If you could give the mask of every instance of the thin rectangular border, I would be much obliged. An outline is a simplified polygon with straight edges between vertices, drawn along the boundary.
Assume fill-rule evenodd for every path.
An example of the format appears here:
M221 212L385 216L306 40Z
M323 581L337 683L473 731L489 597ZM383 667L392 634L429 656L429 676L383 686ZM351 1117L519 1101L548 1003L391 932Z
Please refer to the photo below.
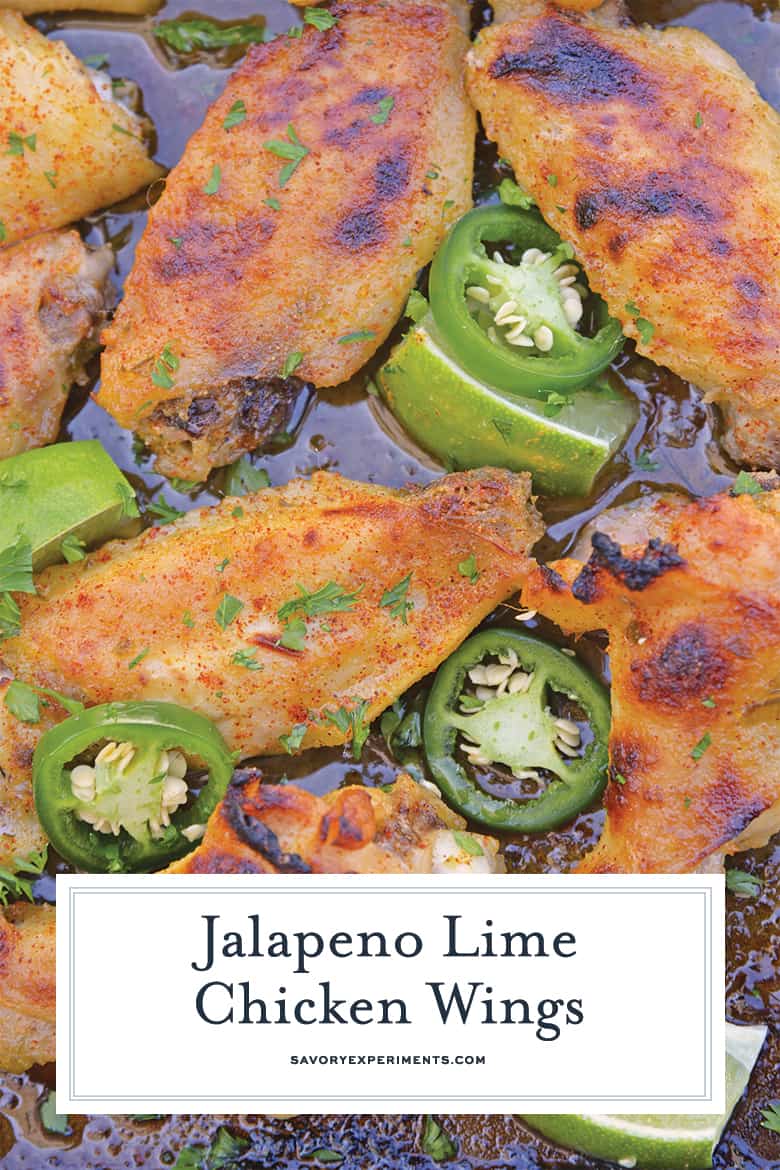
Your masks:
M629 895L672 895L683 892L702 895L703 901L705 947L704 964L704 1093L700 1095L648 1095L570 1094L551 1097L547 1094L500 1095L396 1094L348 1095L351 1102L399 1101L483 1102L569 1101L674 1101L706 1104L712 1102L713 1068L712 1006L713 914L713 887L688 885L649 889L589 883L585 879L581 888L590 892ZM70 1041L68 1100L96 1102L179 1102L200 1101L234 1103L344 1101L344 1094L293 1095L287 1094L240 1095L200 1094L154 1096L134 1094L94 1095L78 1094L75 1089L75 947L74 927L76 894L110 894L115 897L120 892L148 895L158 892L149 886L112 883L106 886L70 887L68 903L69 987L68 1020ZM202 884L197 887L182 887L176 894L224 894L227 886ZM554 891L545 886L525 884L525 890L546 895L569 893L576 887ZM463 886L458 882L458 892L484 895L484 883ZM430 893L430 886L402 882L404 892ZM375 895L380 887L356 885L348 892ZM255 887L236 883L232 877L230 893L254 892ZM493 886L492 894L513 894L511 887L502 883ZM282 887L274 893L300 895L300 891Z

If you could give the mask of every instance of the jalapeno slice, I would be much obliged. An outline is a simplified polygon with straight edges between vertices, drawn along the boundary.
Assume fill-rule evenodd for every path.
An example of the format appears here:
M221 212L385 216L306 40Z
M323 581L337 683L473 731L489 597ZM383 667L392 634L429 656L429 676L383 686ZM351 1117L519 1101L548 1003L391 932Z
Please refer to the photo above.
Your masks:
M205 830L206 821L226 791L234 770L233 757L217 728L203 716L174 704L154 701L128 701L92 707L49 729L40 739L33 758L33 793L38 816L49 841L65 860L87 872L140 872L158 869L189 851ZM195 796L191 794L186 774L191 766L208 774Z
M566 394L588 385L619 353L624 341L620 324L610 317L605 303L588 292L572 250L535 211L495 206L474 209L457 222L433 262L429 281L430 301L435 323L452 355L470 375L500 390L526 397L547 398L551 393ZM590 338L576 329L583 319L586 300L594 306L596 334ZM508 263L499 248L507 242L519 253L519 263Z
M607 692L576 660L536 638L507 629L492 628L472 636L440 667L429 695L423 722L424 749L432 775L448 801L463 815L480 824L500 830L543 833L570 820L600 796L606 784L610 707ZM465 762L479 768L496 763L506 766L517 781L531 781L535 790L526 797L503 799L484 790L466 771ZM556 714L549 708L554 696L563 696L574 705L575 719ZM585 741L581 725L589 726Z

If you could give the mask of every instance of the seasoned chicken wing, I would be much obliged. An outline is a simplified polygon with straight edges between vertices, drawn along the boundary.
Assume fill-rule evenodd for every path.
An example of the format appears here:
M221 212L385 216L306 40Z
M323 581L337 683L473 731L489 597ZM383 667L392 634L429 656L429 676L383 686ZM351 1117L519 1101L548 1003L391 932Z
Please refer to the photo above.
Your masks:
M324 32L307 25L300 38L283 37L252 48L193 138L152 211L113 326L107 332L100 403L124 425L135 429L157 454L160 470L196 479L257 445L285 423L290 403L304 382L327 388L349 379L376 351L398 319L420 268L431 259L449 225L470 206L475 121L463 86L463 58L468 41L448 0L346 0L331 7L338 23Z
M757 495L717 496L671 510L664 500L655 505L665 536L653 538L645 547L621 547L605 534L595 534L589 562L566 560L533 571L522 599L570 632L604 629L609 633L613 713L606 826L599 842L580 868L588 872L678 872L696 869L718 854L756 847L780 826L780 491L764 491Z
M143 122L112 96L110 86L100 86L64 43L48 40L14 12L0 10L0 243L11 243L45 229L62 227L104 206L123 200L160 176L162 170L149 158L143 136Z
M541 534L541 523L530 500L530 478L503 471L483 470L448 476L426 489L404 492L352 482L326 472L248 497L191 513L171 526L150 529L136 539L112 542L74 565L55 565L37 576L38 595L20 597L22 634L3 643L2 658L15 677L94 703L131 698L154 698L176 702L212 718L241 757L284 751L282 739L297 726L302 748L345 742L344 715L365 726L408 687L434 669L495 606L522 585L530 565L526 551ZM15 835L27 833L30 756L36 730L9 719L0 744L0 830L7 849L20 852ZM480 575L474 584L457 566L473 554Z
M43 1064L55 1060L55 911L51 906L16 903L0 913L0 1071L16 1073L24 1071L34 1064Z
M169 873L441 873L454 872L491 873L503 869L496 839L479 834L465 833L466 822L443 803L438 795L402 774L389 790L356 786L341 788L320 798L292 785L263 785L258 772L237 773L232 786L210 820L203 841L193 853L169 867Z
M55 440L70 386L83 380L85 363L97 347L97 331L114 299L108 277L114 261L111 247L90 251L75 231L45 233L0 251L0 459Z
M697 384L723 409L729 429L725 444L734 456L759 467L780 467L780 248L776 239L780 212L780 120L732 58L699 31L678 27L662 30L632 26L616 4L585 15L531 0L502 0L497 9L505 21L482 32L468 60L468 87L489 135L513 165L518 181L534 196L545 218L572 244L592 283L642 353Z

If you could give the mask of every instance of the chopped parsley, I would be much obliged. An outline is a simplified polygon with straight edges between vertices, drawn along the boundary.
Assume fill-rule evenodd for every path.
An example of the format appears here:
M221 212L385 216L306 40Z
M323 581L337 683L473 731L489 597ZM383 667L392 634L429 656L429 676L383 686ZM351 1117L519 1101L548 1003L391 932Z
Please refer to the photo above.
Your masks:
M297 586L300 596L284 603L278 610L278 617L283 621L296 614L301 613L310 618L326 613L345 612L354 609L357 599L365 586L361 585L354 591L347 591L332 580L313 593L297 582Z
M278 180L280 188L284 188L292 177L303 159L310 153L309 149L302 144L292 124L290 122L287 127L287 133L289 141L275 139L267 141L264 145L265 149L280 158L287 160L286 165L281 169Z
M8 546L0 552L0 593L9 592L21 592L31 594L36 592L33 577L32 554L32 546L30 540L20 531L17 535L14 544Z
M151 380L157 387L167 390L173 388L175 384L172 374L178 371L180 364L180 359L172 350L170 344L166 344L152 369Z
M191 629L195 627L195 622L189 609L188 609L183 612L182 617L182 622L186 627Z
M244 602L229 594L224 593L215 613L215 619L217 623L223 631L232 623L244 607Z
M482 847L472 834L457 830L453 830L452 835L457 845L466 853L472 856L483 856L484 852Z
M284 379L290 377L298 368L302 362L304 357L303 353L299 351L294 351L287 356L283 365L281 375Z
M353 698L352 702L358 704L349 710L342 706L335 711L323 710L323 720L333 724L346 736L350 736L353 757L357 762L361 759L363 747L368 737L370 730L370 725L364 721L369 705L367 700L360 700Z
M338 344L342 345L351 344L373 339L376 336L374 331L370 330L359 330L343 335L338 338Z
M150 647L144 647L128 664L128 670L132 670L146 658L150 652Z
M633 318L642 343L646 345L650 343L655 331L655 326L647 319L641 315L641 311L633 301L630 301L625 304L625 309Z
M384 125L388 120L395 104L395 99L391 96L386 96L379 101L377 112L370 117L373 124L380 125Z
M8 155L23 156L26 148L32 152L35 152L37 148L37 136L34 134L27 136L23 136L16 132L9 132L8 139L9 146L6 152Z
M697 111L694 120L694 125L696 129L700 129L703 124L703 117L701 112Z
M742 495L757 495L762 493L763 489L761 485L751 473L741 470L738 474L729 493L734 497Z
M222 181L222 172L220 164L214 164L208 181L203 189L205 194L211 196L217 194L220 189Z
M755 897L760 893L763 883L757 876L735 868L726 870L726 887L728 891L741 898Z
M232 657L231 662L235 665L243 667L251 671L260 671L264 670L264 666L256 660L257 650L241 649L235 652Z
M281 211L281 204L279 200L275 197L270 197L266 199L265 198L264 203L274 211Z
M55 171L44 171L44 176L49 184L53 189L56 189L57 185L56 177L58 173Z
M208 19L177 20L173 19L159 22L153 28L153 35L178 53L187 54L202 50L214 50L252 43L262 43L268 39L265 27L254 23L244 23L223 27Z
M704 754L711 745L711 736L709 732L706 732L691 751L690 756L696 761L700 760Z
M85 551L86 547L85 542L78 537L75 533L70 533L61 541L60 550L63 557L67 563L75 563L84 559L86 555Z
M147 512L155 516L164 524L172 523L182 517L185 513L177 509L167 501L163 493L147 505Z
M0 905L7 906L10 900L23 898L31 902L33 901L32 884L30 878L40 876L47 862L47 846L38 852L32 852L25 857L14 857L13 862L14 869L0 868Z
M278 644L282 647L291 651L300 652L305 649L305 640L307 632L307 627L305 622L300 618L293 618L285 623Z
M225 557L222 561L215 566L217 572L221 574L223 573L230 562L230 557Z
M457 1154L457 1146L442 1127L432 1115L425 1115L423 1119L422 1146L422 1151L438 1163L453 1159Z
M247 108L245 103L242 99L238 99L231 107L223 122L223 130L228 131L244 122L247 117Z
M292 728L289 734L279 736L279 740L287 753L292 754L300 748L307 731L307 723L299 723Z
M414 607L414 603L407 600L408 591L410 586L412 572L411 572L394 586L384 592L379 604L381 608L388 608L392 617L397 618L406 626L408 613Z
M255 467L248 456L244 456L228 467L224 481L224 492L226 496L243 496L270 487L270 479L267 471L263 468Z
M415 288L410 294L406 306L404 315L416 323L419 323L428 314L429 306L427 299Z
M472 553L469 557L458 563L458 570L461 576L468 578L471 584L475 585L479 579L480 573L477 567L476 555Z
M326 31L335 26L338 22L338 18L328 11L329 10L313 7L307 7L304 12L304 22L310 25L321 31Z

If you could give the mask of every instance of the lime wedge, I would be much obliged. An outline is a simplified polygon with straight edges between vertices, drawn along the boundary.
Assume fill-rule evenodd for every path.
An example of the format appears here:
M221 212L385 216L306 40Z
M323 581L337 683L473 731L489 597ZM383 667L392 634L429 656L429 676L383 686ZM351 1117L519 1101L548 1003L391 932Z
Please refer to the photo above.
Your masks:
M32 544L34 570L38 571L48 565L64 559L61 548L64 539L71 534L89 546L121 534L127 525L128 502L135 499L132 487L98 441L88 440L58 444L24 452L0 461L0 550L14 544L20 528Z
M712 1156L732 1112L743 1093L768 1031L764 1026L738 1026L726 1023L726 1109L723 1115L519 1115L531 1126L545 1137L564 1147L615 1163L628 1170L708 1170L712 1165Z
M604 383L595 388L577 391L570 405L557 406L495 390L472 378L444 351L430 313L424 321L409 331L376 376L382 397L408 433L446 466L464 469L489 465L531 471L536 489L551 494L587 494L597 474L618 448L637 419L637 408L633 400Z

